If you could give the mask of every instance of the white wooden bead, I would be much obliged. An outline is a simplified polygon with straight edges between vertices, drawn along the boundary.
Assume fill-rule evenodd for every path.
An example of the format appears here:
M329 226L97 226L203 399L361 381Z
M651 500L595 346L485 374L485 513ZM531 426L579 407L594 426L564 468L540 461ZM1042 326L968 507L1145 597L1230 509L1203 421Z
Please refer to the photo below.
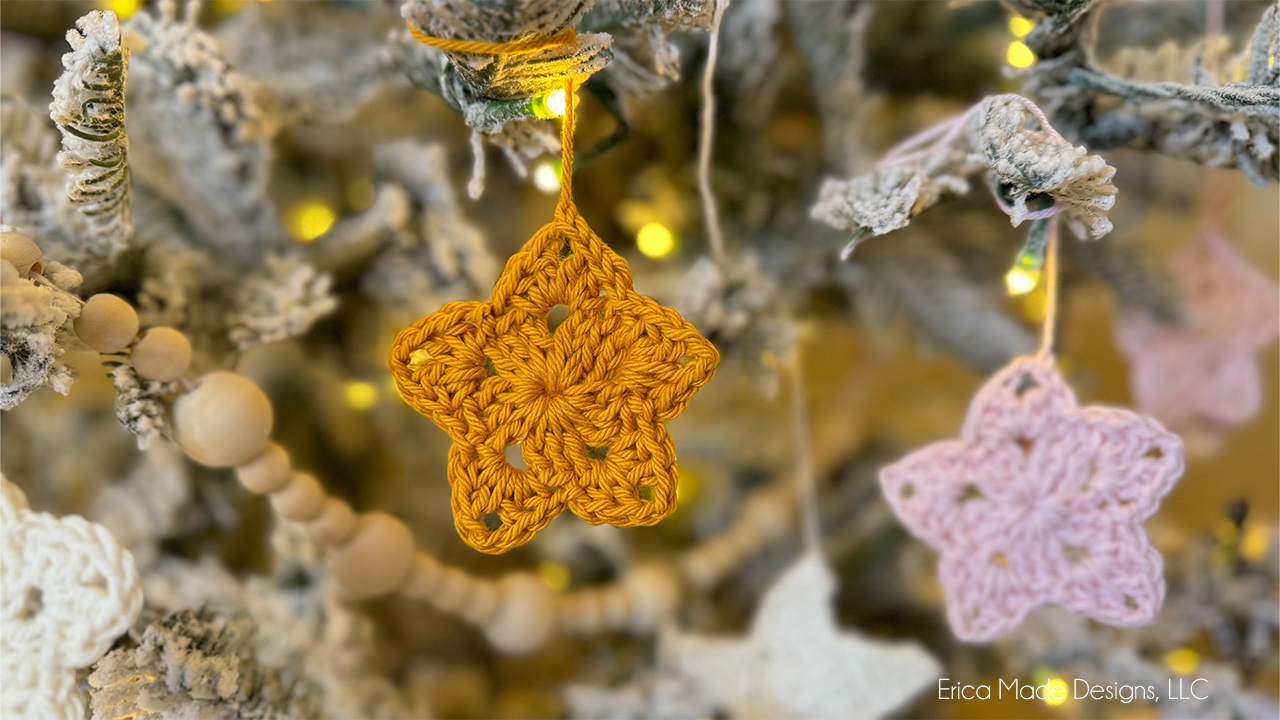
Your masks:
M147 330L135 344L130 354L131 362L140 377L150 380L165 382L171 382L182 377L189 368L192 358L192 348L190 342L184 334L172 328L164 327L155 327Z
M0 259L7 260L13 264L21 277L26 278L33 274L40 274L43 270L43 255L38 246L25 234L17 232L7 231L0 234Z
M440 573L440 579L434 590L430 599L431 603L444 612L453 613L460 612L464 607L470 592L472 580L466 572L456 567L444 566Z
M631 611L631 627L634 631L643 632L655 630L666 620L673 616L679 601L681 589L676 577L661 565L652 564L635 567L624 575L621 584L627 595Z
M499 609L500 595L497 583L485 580L473 580L467 600L460 613L461 617L472 624L481 625L492 619Z
M419 553L416 557L410 575L401 591L405 596L425 601L431 601L442 579L444 568L436 559L424 553Z
M612 585L600 590L600 599L602 610L602 621L606 629L619 630L627 628L631 613L630 600L626 592L621 586Z
M253 382L238 374L225 371L216 371L203 376L194 390L178 397L173 403L172 418L176 442L188 455L201 464L213 467L228 467L242 465L262 452L268 441L273 423L272 407L267 397Z
M398 519L384 513L375 512L360 515L356 520L355 528L350 539L330 551L329 562L335 577L355 598L368 598L393 592L404 584L414 564L414 538L408 527Z
M87 301L73 324L74 330L81 341L90 348L100 353L108 354L122 351L133 341L138 332L139 322L136 311L123 299L111 294L96 294Z
M313 541L322 546L338 545L348 539L354 530L355 522L355 514L347 503L332 497L326 497L321 510L317 517L305 523L304 528Z
M502 652L514 654L531 652L545 643L554 628L556 603L555 595L537 576L529 573L518 573L504 577L499 584L500 601L498 611L490 621L484 625L484 633L495 648Z
M251 492L257 494L266 494L274 492L284 486L291 479L292 472L289 455L282 447L274 443L268 443L263 451L248 461L236 467L237 476L242 485Z
M599 593L594 590L584 590L570 595L568 604L571 609L571 614L565 627L574 632L582 634L590 634L598 632L603 626L603 607Z
M272 506L281 517L294 522L304 522L317 518L324 506L326 494L316 479L309 473L298 472L293 474L288 483L282 488L271 494L269 498Z

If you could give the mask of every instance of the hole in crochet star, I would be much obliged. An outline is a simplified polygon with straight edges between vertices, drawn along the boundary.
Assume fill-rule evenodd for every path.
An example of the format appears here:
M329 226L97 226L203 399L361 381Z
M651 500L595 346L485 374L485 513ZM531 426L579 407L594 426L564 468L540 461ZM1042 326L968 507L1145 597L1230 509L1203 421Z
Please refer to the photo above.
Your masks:
M40 613L43 607L42 592L40 588L32 586L27 588L21 609L19 610L18 617L24 620L30 620Z
M655 499L654 487L650 485L637 485L637 494L641 500L652 501Z
M407 365L410 370L417 370L433 358L430 353L423 349L419 348L414 350L410 353L409 360Z
M1020 398L1029 390L1039 386L1039 384L1030 374L1023 374L1014 390L1016 396Z
M554 334L559 326L568 319L571 314L571 310L565 304L557 304L548 312L546 318L547 328L549 332Z
M997 552L991 555L991 562L1001 567L1006 567L1008 564L1007 557L1002 553Z
M587 445L584 445L584 451L587 458L596 461L603 461L607 459L608 447L595 447Z
M1030 455L1034 446L1034 440L1024 437L1019 437L1015 439L1015 443L1018 445L1025 455Z
M527 470L528 467L523 458L520 444L518 443L513 445L509 445L504 448L504 455L507 463L517 470Z
M900 495L904 498L909 498L913 496L915 488L911 483L905 483L900 489Z
M498 375L497 369L491 358L485 355L483 365L483 367L487 378L494 377Z
M961 494L957 500L960 505L971 500L984 498L985 496L977 486L973 484L968 484L963 489Z
M1077 563L1088 557L1089 553L1088 549L1084 547L1074 546L1063 544L1062 549L1064 558L1070 563Z
M493 512L485 513L480 516L481 520L489 531L493 532L497 530L502 526L503 522L498 513L495 511Z
M692 356L682 356L677 359L678 364L683 365L687 364L689 362L693 359Z
M1124 602L1125 606L1129 609L1134 610L1138 609L1138 605L1136 600L1132 596L1126 595L1124 597Z
M1163 457L1164 455L1163 451L1158 447L1153 446L1147 450L1143 457L1148 458L1159 459Z
M557 255L557 261L562 262L573 253L570 237L566 236L563 239L562 245Z

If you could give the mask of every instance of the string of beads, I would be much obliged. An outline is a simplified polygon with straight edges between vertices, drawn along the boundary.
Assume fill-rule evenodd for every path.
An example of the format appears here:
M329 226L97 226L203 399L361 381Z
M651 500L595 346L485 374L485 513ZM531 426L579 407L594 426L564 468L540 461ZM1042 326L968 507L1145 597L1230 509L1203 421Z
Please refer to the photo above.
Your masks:
M533 573L513 573L495 580L479 578L414 549L413 533L401 520L382 512L357 513L344 501L327 494L314 475L294 468L287 450L270 440L274 417L269 399L250 379L231 371L216 371L191 378L191 342L174 328L152 327L141 331L137 313L128 302L112 294L90 296L73 326L79 340L90 349L103 354L125 356L142 379L169 382L180 380L183 389L171 406L171 439L195 461L209 467L232 468L244 488L266 498L277 515L300 526L323 549L335 578L356 600L394 593L422 601L480 627L500 651L516 653L534 650L555 633L589 634L608 631L651 633L673 617L684 584L702 591L713 587L751 556L794 532L794 484L787 479L749 494L737 519L724 532L685 552L678 563L679 574L664 564L636 565L615 582L580 590L555 593ZM6 232L0 240L0 261L22 266L21 277L39 276L44 258L37 245L22 233ZM831 469L843 450L818 461L819 472Z

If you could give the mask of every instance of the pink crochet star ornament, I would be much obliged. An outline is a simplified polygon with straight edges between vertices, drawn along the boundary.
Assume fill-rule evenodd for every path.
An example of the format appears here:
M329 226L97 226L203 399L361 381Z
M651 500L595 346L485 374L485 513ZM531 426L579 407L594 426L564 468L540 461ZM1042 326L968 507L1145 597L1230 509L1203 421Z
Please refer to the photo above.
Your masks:
M880 481L886 498L908 530L940 553L939 576L945 592L948 619L957 637L970 642L987 642L1017 627L1031 610L1049 602L1110 625L1135 626L1149 622L1160 608L1165 591L1161 556L1150 546L1142 527L1183 472L1182 441L1155 421L1120 408L1079 407L1071 390L1053 368L1051 357L1018 358L991 378L972 401L959 439L934 443L881 470Z
M1136 407L1176 429L1195 423L1221 430L1247 420L1257 412L1262 402L1262 381L1253 354L1270 344L1280 333L1280 288L1241 259L1221 233L1210 231L1189 244L1170 261L1171 271L1183 287L1191 317L1189 328L1162 323L1140 308L1129 308L1119 313L1114 328L1118 348L1130 361L1130 386Z

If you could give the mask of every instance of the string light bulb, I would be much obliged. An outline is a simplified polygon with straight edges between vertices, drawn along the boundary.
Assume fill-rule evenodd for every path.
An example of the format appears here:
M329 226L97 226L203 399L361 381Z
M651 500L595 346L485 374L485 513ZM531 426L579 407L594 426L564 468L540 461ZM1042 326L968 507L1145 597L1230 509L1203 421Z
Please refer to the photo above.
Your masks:
M1166 652L1163 657L1166 666L1174 673L1185 676L1194 673L1199 665L1200 659L1199 654L1191 648L1183 647Z
M1034 23L1029 19L1015 15L1009 18L1008 25L1011 34L1016 38L1020 39L1026 36L1034 27Z
M532 181L535 187L540 191L547 194L556 194L560 189L561 162L549 158L545 158L534 165L532 172Z
M371 409L376 402L378 395L378 388L371 383L364 381L350 381L345 384L344 392L348 405L357 410L364 411Z
M1019 40L1016 40L1008 46L1006 57L1008 64L1015 68L1021 69L1029 67L1037 62L1037 57L1026 44Z
M676 244L674 234L665 226L656 222L649 222L638 230L636 241L637 247L645 256L656 259L661 259L670 255L675 249Z
M108 10L116 13L118 19L125 19L137 11L141 4L141 0L104 0L98 3L101 9Z
M286 228L291 238L296 241L305 243L313 241L328 231L336 220L336 215L333 209L321 201L311 200L299 203L291 207L286 214L287 219Z
M563 117L566 109L566 94L564 88L556 88L544 94L533 97L531 101L531 110L538 118L547 119Z
M1008 295L1017 296L1025 295L1033 291L1039 282L1040 272L1024 269L1020 267L1014 267L1007 272L1004 278Z
M1045 252L1048 240L1048 220L1036 220L1031 225L1026 242L1016 257L1013 266L1006 274L1004 279L1007 291L1010 296L1021 296L1032 292L1038 284L1045 264Z

